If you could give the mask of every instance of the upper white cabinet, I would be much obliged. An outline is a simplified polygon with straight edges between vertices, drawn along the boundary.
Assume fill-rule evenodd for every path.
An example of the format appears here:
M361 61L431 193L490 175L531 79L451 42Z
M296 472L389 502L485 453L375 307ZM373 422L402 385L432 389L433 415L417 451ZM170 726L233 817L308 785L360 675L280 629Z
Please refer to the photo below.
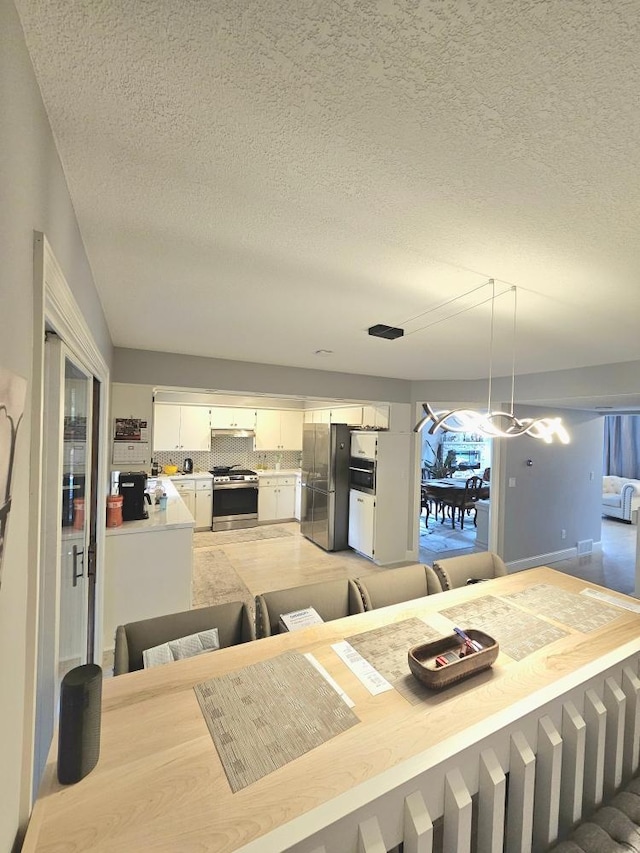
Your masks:
M239 429L254 430L256 425L256 410L247 408L213 407L211 410L211 428L224 429Z
M153 451L187 451L210 450L210 435L209 408L201 406L183 406L160 403L155 403L154 408Z
M345 423L354 428L361 428L383 430L389 430L389 416L390 408L388 404L380 405L369 404L361 406L337 406L330 408L304 410L304 423Z
M360 458L372 460L377 460L378 436L376 432L354 432L351 436L351 456L354 458Z
M359 427L362 426L363 407L359 406L353 406L351 407L345 407L335 408L331 410L331 423L345 423L351 426Z
M316 410L309 410L306 414L310 415L310 421L305 418L305 422L310 423L330 423L331 419L331 409L318 409Z
M302 411L288 410L262 410L258 409L256 414L255 439L255 450L291 450L295 451L302 450L303 415Z
M364 405L362 411L362 422L361 426L366 428L381 429L389 429L389 405Z

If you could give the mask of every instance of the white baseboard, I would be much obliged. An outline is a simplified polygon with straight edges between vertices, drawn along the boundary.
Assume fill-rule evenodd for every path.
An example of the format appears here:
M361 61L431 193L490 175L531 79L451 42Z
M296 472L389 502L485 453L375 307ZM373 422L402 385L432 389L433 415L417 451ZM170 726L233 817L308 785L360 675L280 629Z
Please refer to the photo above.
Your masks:
M516 572L535 567L553 564L553 563L569 559L577 559L577 546L550 553L536 555L531 557L506 563L509 572ZM592 552L588 556L601 552L602 548L602 542L593 542Z

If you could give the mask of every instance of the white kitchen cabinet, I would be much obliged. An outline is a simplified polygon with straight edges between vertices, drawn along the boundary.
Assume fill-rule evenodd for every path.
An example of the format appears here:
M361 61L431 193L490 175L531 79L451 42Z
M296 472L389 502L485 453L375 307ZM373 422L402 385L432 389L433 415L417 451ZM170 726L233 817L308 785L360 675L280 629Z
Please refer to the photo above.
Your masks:
M321 409L308 409L304 411L304 423L331 423L331 409L327 408Z
M362 410L362 427L387 430L389 427L389 405L365 405Z
M254 409L246 408L212 407L210 411L211 423L211 428L224 429L239 429L254 430L256 425L256 412Z
M195 480L186 478L171 478L174 486L187 507L192 516L195 518Z
M212 479L208 480L196 480L194 497L195 499L195 509L194 513L195 525L195 530L207 530L211 529L212 523L212 502L213 498Z
M408 547L406 521L411 503L414 499L414 484L410 462L410 449L413 438L411 434L382 431L356 431L351 433L351 455L357 458L374 460L376 473L376 496L360 492L354 489L350 490L350 510L349 545L379 565L386 565L407 560L412 556Z
M362 427L363 411L363 407L359 406L353 406L351 407L347 407L335 408L331 410L331 423L344 423L354 427Z
M352 548L370 559L374 559L375 549L374 545L375 539L375 526L376 500L375 496L351 489L349 497L349 523L348 544Z
M153 447L154 451L171 451L180 449L180 406L164 404L154 404L154 411L153 434Z
M211 443L209 416L209 408L202 406L185 406L157 403L154 408L153 451L209 451Z
M288 410L257 410L256 416L255 439L255 450L277 450L298 451L302 450L303 416L302 411Z
M377 459L378 435L376 432L354 432L351 436L351 457L373 460Z
M258 503L258 523L273 521L288 520L295 518L296 482L296 476L273 477L261 477L259 482Z

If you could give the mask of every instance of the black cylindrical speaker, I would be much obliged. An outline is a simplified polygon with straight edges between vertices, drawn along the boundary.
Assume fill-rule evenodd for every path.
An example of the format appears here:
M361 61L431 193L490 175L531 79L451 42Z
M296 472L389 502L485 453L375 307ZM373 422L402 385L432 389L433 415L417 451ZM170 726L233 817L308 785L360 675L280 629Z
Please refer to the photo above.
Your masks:
M64 675L61 685L57 772L60 784L70 784L78 782L94 768L99 758L100 746L102 676L102 668L96 664L86 664L74 668Z

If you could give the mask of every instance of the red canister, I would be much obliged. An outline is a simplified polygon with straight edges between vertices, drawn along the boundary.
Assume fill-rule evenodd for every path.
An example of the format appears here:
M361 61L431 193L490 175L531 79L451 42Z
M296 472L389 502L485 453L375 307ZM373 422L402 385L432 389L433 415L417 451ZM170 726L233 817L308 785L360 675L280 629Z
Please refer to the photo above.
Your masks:
M85 521L85 502L84 498L77 498L73 500L73 525L74 529L81 530L83 529Z
M122 511L123 501L123 496L118 495L107 496L107 514L106 527L116 527L122 525L123 521Z

